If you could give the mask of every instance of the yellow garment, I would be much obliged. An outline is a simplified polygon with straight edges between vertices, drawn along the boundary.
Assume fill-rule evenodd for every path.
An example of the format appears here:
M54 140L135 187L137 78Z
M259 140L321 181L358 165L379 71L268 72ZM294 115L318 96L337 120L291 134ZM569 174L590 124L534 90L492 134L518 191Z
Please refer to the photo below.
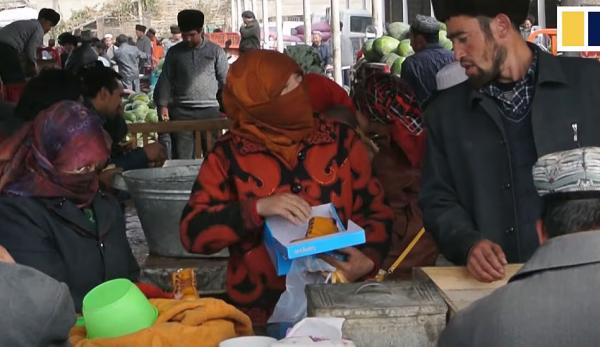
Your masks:
M107 338L87 339L85 327L73 327L70 332L70 341L73 347L194 347L198 346L209 347L216 346L222 341L232 337L252 335L253 333L251 320L245 314L221 300L210 298L203 298L191 301L184 301L169 299L151 299L150 302L158 308L159 313L156 323L151 327L132 334L116 338Z

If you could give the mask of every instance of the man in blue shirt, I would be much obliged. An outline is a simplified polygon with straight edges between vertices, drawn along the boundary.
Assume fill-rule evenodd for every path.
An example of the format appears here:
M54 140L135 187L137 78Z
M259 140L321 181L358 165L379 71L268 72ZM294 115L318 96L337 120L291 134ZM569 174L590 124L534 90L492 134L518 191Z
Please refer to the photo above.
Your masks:
M421 106L425 104L437 87L436 82L436 75L439 70L447 64L453 61L453 56L450 51L442 47L439 43L439 36L440 24L435 18L421 15L417 15L411 26L410 33L411 46L415 52L415 54L406 58L402 65L401 76L413 89Z
M328 65L332 65L332 60L331 51L329 45L322 42L322 34L318 31L314 31L312 34L312 47L316 50L319 55L321 59L321 65L324 71Z

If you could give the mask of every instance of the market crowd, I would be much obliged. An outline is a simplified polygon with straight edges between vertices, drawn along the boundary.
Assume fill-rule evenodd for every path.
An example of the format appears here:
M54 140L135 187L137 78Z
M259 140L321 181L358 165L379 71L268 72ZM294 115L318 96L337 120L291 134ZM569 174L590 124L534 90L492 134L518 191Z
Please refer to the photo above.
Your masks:
M450 263L465 266L470 275L482 283L506 279L505 264L526 263L507 285L452 317L438 344L445 346L593 346L600 337L594 323L600 312L595 302L600 262L600 170L600 124L598 120L600 65L592 59L556 57L524 39L531 30L528 0L434 0L436 18L418 14L410 27L410 40L415 54L405 59L400 76L374 72L350 97L344 89L322 74L307 73L288 55L260 48L260 31L253 13L244 11L240 57L229 65L227 52L204 37L204 14L197 10L181 10L168 38L160 41L155 30L137 24L135 39L123 34L94 39L90 32L61 34L42 48L42 37L60 22L60 15L52 9L41 9L38 19L15 22L0 29L0 74L3 100L0 104L0 299L4 307L32 307L26 310L8 310L0 318L3 326L0 345L21 346L69 345L69 333L87 291L114 277L134 280L150 298L170 295L139 279L140 270L127 241L122 203L127 196L110 185L115 172L159 166L168 158L193 158L193 135L182 132L135 150L129 145L121 100L127 93L150 89L161 121L229 118L231 125L204 157L188 202L182 213L179 232L182 245L188 252L209 254L229 249L225 300L250 319L257 332L264 330L285 285L285 276L278 276L263 240L266 217L279 216L295 224L307 223L313 206L331 202L342 220L352 220L365 230L366 243L319 257L333 267L344 282L366 281L389 269L407 247L412 248L399 267L393 269L390 279L407 278L414 267ZM438 43L441 22L445 22L454 51L447 51ZM31 326L46 327L33 333Z

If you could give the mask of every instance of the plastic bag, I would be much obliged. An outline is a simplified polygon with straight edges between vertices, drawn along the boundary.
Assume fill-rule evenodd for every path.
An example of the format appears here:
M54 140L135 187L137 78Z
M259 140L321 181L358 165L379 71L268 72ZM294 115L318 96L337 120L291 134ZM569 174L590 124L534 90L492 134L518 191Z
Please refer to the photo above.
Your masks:
M298 322L306 317L307 305L305 291L305 285L310 284L326 283L326 276L322 275L326 273L330 274L335 272L336 268L323 260L314 256L310 256L297 259L293 261L289 272L286 277L286 291L281 295L272 315L269 319L268 323L294 323Z

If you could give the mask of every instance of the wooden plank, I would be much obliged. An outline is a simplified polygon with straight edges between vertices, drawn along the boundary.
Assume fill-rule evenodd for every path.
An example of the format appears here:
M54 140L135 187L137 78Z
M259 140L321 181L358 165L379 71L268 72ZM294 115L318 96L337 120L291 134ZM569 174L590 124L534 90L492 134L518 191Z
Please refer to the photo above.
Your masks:
M465 267L451 266L453 267L429 267L415 268L413 277L422 279L424 278L432 281L436 286L449 307L449 316L451 317L460 310L468 306L472 303L488 295L498 288L504 286L512 276L518 272L523 264L510 264L505 267L505 278L501 280L490 283L479 282L470 275Z
M467 289L493 289L498 288L506 284L508 280L522 267L522 264L508 264L505 268L506 277L502 280L490 283L479 282L470 275L465 267L456 266L448 267L424 267L418 269L422 271L439 287L444 290Z
M215 133L213 132L204 132L204 134L206 137L206 147L207 153L211 151L214 145L214 139Z
M150 134L148 133L142 133L142 138L143 146L146 147L144 146L148 145L149 139Z
M139 133L131 131L131 141L132 148L137 148L137 134Z
M196 130L195 132L194 130L194 154L195 152L194 158L197 159L202 157L202 145L201 147L202 139L202 135L200 131Z

